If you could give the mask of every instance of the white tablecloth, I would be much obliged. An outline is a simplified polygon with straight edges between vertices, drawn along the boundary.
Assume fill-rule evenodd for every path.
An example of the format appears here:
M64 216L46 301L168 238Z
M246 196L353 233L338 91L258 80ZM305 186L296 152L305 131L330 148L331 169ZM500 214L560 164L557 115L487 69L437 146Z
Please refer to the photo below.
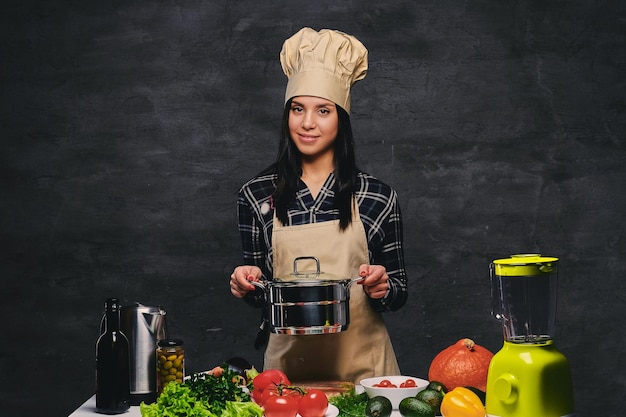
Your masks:
M101 416L105 416L105 414L101 414L96 412L96 407L95 394L90 398L71 414L69 417L86 417ZM119 415L125 417L141 417L140 409L139 406L131 406L129 410Z
M72 413L69 417L85 417L102 416L106 416L105 414L101 414L96 412L95 394L82 405ZM124 413L118 415L124 417L141 417L139 406L131 406L129 410ZM401 415L396 409L392 413L391 417L401 417ZM356 392L364 392L360 385L356 387Z

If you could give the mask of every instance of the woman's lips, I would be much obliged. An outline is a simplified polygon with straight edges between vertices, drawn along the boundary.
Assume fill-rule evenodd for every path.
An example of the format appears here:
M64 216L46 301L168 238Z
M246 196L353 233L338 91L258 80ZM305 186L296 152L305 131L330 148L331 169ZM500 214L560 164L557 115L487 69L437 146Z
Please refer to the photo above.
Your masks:
M301 142L308 143L312 143L316 141L318 137L316 136L308 135L298 134L299 139Z

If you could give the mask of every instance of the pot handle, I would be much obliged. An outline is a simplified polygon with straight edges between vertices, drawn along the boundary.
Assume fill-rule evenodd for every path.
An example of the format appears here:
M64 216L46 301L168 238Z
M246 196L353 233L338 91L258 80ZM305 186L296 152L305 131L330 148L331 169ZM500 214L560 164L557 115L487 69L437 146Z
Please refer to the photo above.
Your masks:
M262 289L264 291L266 290L266 286L260 281L249 281L249 283L258 288Z
M364 277L360 277L358 278L350 279L347 285L348 290L353 284L364 280L366 278Z
M262 290L264 303L265 302L266 304L268 301L268 294L269 286L262 282L266 280L262 280L258 281L249 281L254 287L259 288Z
M318 258L313 256L302 256L300 257L296 257L293 262L293 270L294 275L302 275L300 274L302 273L298 272L297 265L298 261L307 259L310 260L314 260L316 264L316 273L319 278L320 272L321 274L320 266L320 262Z

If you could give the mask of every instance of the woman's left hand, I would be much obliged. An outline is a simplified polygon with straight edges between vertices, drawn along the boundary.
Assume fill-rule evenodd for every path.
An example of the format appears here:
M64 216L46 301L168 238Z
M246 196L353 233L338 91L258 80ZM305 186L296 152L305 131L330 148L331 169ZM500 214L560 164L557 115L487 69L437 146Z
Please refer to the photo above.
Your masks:
M357 283L363 285L364 290L369 297L376 299L383 298L386 294L389 288L389 284L388 283L389 277L384 266L380 265L374 265L362 264L359 269L359 276L365 278Z

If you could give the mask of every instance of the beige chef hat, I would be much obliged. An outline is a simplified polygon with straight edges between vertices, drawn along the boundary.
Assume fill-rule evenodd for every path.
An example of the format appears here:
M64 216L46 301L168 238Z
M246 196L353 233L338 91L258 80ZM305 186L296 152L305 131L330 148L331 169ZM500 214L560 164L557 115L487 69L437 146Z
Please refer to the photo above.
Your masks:
M284 42L280 55L280 60L284 73L289 77L285 95L285 102L294 97L304 95L321 97L330 100L350 113L350 89L353 84L366 76L368 65L367 58L368 52L364 45L355 37L336 30L323 29L318 32L306 26Z

